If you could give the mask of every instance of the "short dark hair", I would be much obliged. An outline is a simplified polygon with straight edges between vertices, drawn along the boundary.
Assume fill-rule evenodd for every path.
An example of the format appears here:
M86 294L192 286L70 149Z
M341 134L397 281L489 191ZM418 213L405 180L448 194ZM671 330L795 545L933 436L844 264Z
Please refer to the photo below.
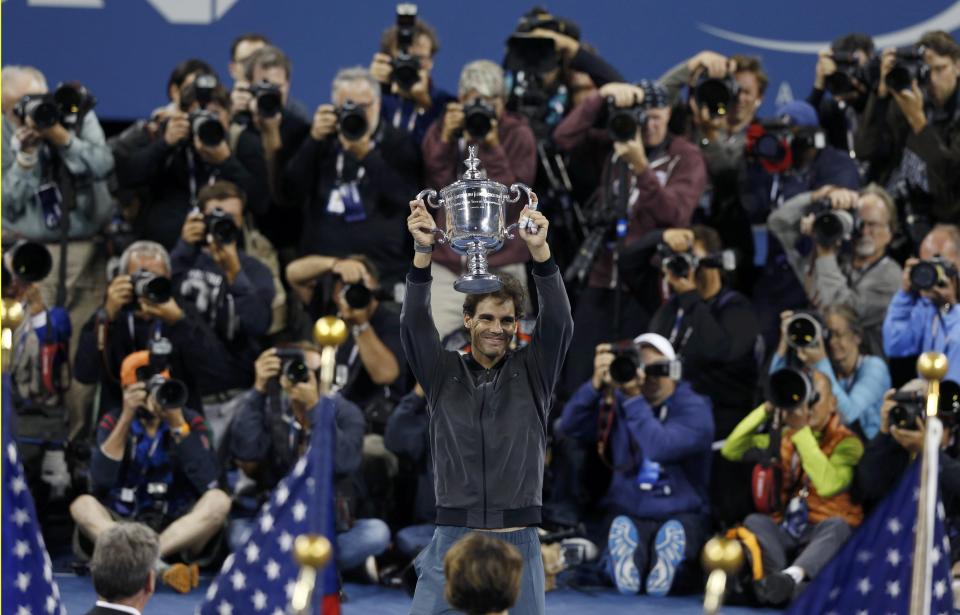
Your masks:
M524 315L525 290L519 280L512 275L501 273L497 275L502 283L501 289L495 292L479 294L467 294L463 304L463 313L471 318L475 315L477 306L485 299L492 298L498 303L503 303L508 300L513 301L515 316L519 321Z
M275 68L282 68L289 80L292 73L292 63L286 54L279 48L271 45L267 45L257 50L244 60L244 75L247 80L252 82L254 71L258 68L264 69Z
M196 73L208 73L216 75L216 71L208 63L203 60L195 58L191 58L181 62L175 66L168 79L166 91L169 97L170 88L173 86L180 88L189 75Z
M938 55L950 57L954 60L960 60L960 44L946 31L939 30L926 32L917 42Z
M750 72L754 74L757 80L761 97L765 92L769 82L768 76L763 69L760 59L754 56L738 54L730 57L736 62L736 69L735 73L746 72Z
M425 36L430 40L431 46L431 57L435 56L440 48L440 42L435 30L429 23L418 18L414 26L414 41L421 36ZM383 31L380 42L380 51L385 54L391 55L393 50L397 45L397 35L398 29L395 23Z
M856 51L863 51L867 56L871 56L875 50L873 39L869 35L862 33L851 33L838 37L831 42L831 50L848 53Z
M231 44L230 49L230 61L236 61L236 51L240 44L244 42L261 42L269 46L270 42L265 35L257 33L250 32L239 35L235 38Z
M90 570L95 591L101 597L111 603L134 596L146 587L150 574L154 569L159 553L158 539L156 533L150 528L140 523L121 522L114 525L100 534L97 539L90 565Z
M199 192L197 196L198 206L202 212L205 208L205 206L209 201L218 200L225 200L231 198L236 198L240 200L244 207L246 206L246 195L242 189L232 182L224 180L219 180L212 184L204 186Z
M695 242L700 242L708 254L717 254L723 250L723 243L719 234L714 228L703 225L694 225L692 228Z
M452 607L469 615L485 615L489 613L505 611L513 607L519 595L524 561L517 547L491 535L478 532L472 532L456 542L448 551L444 558L444 571L446 579L445 598Z

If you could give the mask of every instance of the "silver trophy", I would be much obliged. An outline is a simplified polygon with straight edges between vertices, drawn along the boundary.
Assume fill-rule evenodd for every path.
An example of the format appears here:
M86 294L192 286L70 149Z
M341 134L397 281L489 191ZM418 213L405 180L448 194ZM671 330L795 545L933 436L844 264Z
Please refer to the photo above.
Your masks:
M522 192L527 194L527 207L534 211L537 206L537 198L529 187L521 183L512 184L509 188L492 180L488 180L477 156L477 146L470 145L465 163L467 168L461 179L440 190L439 200L435 189L422 190L415 198L422 199L432 208L445 208L446 230L435 229L441 243L446 243L457 253L467 255L467 272L455 282L454 287L456 291L472 294L482 294L498 291L502 286L500 279L488 271L487 254L501 248L505 240L514 238L513 231L517 229L518 223L506 225L506 204L519 203Z

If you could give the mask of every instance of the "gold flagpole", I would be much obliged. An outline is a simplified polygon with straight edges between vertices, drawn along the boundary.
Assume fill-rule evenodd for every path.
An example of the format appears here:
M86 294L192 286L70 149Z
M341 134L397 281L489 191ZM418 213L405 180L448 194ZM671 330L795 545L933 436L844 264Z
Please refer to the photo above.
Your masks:
M716 536L707 542L702 553L702 563L709 574L706 586L703 609L705 614L714 615L719 612L725 595L728 576L737 573L743 564L744 556L742 547L738 540Z

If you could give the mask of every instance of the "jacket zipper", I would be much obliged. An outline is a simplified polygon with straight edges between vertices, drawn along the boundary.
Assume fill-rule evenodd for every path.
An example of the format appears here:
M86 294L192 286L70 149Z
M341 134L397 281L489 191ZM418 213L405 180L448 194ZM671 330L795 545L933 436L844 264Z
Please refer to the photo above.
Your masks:
M483 393L481 399L481 406L479 415L481 448L481 468L482 506L483 510L482 515L484 529L487 525L487 501L486 478L485 447L485 439L483 425L482 423L487 393L487 386L483 386ZM489 384L490 380L490 370L486 370L486 380L485 385Z

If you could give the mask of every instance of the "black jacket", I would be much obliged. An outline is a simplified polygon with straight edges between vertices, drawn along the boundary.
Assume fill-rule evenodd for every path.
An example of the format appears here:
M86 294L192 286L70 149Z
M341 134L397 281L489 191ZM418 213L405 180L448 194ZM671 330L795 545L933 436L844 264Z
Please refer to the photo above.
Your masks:
M384 445L388 450L411 463L416 473L416 492L414 500L413 520L417 523L432 523L436 515L436 503L434 493L434 483L433 466L430 459L429 417L425 398L411 392L404 397L394 409L387 422L384 434Z
M486 529L533 525L541 522L542 488L549 413L554 388L573 333L573 322L560 271L552 260L534 265L534 276L541 308L529 345L509 353L492 369L482 369L471 356L443 349L430 310L430 269L410 268L401 318L402 343L413 373L426 395L430 417L430 446L436 478L437 524Z

